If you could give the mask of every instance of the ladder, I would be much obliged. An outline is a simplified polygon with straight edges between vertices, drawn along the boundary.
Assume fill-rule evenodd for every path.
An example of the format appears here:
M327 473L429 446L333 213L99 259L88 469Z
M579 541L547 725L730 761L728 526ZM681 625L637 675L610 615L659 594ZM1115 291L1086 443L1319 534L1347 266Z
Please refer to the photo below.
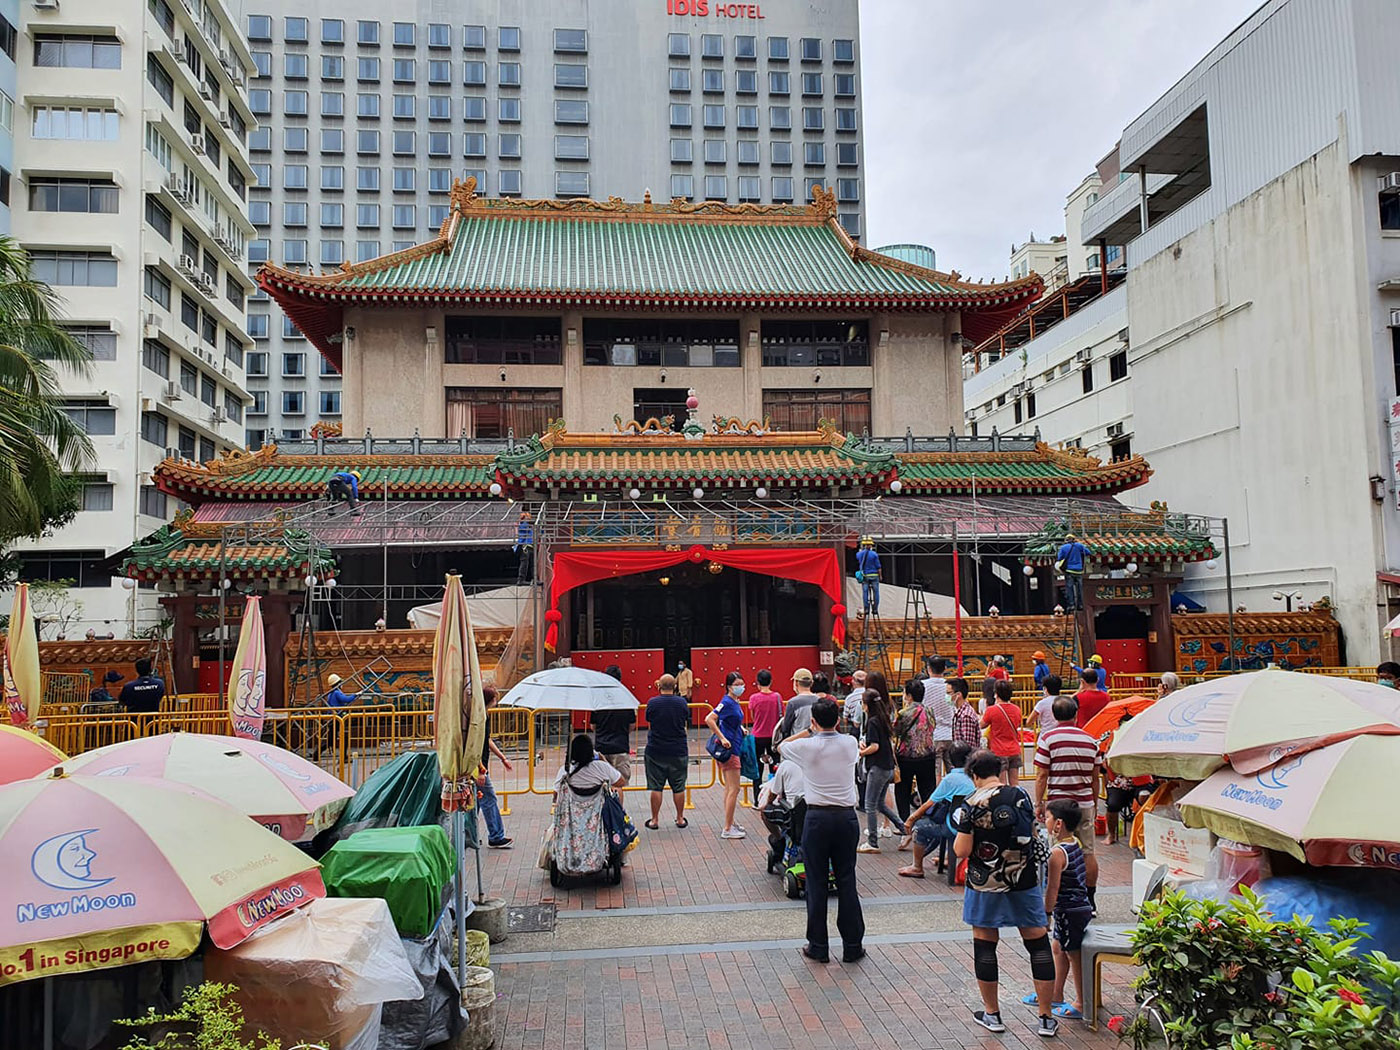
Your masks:
M926 593L922 586L912 582L906 589L906 602L904 616L905 630L901 638L895 671L898 676L912 678L921 669L920 664L924 655L937 655L937 645L927 604ZM930 646L930 653L922 652L925 642Z
M889 646L886 640L881 619L878 613L872 610L862 617L861 643L857 655L857 667L867 672L879 670L889 680L891 673L888 658ZM894 687L894 683L889 684Z

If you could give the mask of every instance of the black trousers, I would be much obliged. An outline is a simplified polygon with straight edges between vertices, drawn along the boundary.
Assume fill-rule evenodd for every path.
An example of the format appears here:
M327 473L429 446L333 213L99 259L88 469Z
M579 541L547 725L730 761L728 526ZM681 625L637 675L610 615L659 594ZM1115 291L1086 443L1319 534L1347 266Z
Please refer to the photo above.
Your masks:
M862 946L865 928L856 882L856 849L860 836L860 824L854 809L823 809L808 806L806 813L802 841L806 874L807 938L810 951L819 956L829 955L827 906L828 896L828 866L834 874L838 897L837 926L845 951L852 951Z
M530 584L533 579L533 547L528 545L522 545L519 551L517 578L519 584Z
M912 793L917 781L920 800L925 801L929 798L936 787L938 778L938 758L936 754L921 758L899 758L900 782L894 786L896 808L902 819L907 820L911 811Z

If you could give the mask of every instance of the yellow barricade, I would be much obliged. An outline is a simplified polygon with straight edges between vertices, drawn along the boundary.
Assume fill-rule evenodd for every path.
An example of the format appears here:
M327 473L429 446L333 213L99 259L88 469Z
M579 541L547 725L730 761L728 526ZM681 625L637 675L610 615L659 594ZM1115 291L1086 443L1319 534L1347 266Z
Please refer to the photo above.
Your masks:
M35 727L38 734L71 757L102 747L146 736L143 720L152 716L132 715L109 716L74 714L60 714L39 718Z
M55 709L56 713L68 709L75 709L82 704L86 703L90 692L94 687L90 674L83 672L70 673L66 672L41 672L41 707Z

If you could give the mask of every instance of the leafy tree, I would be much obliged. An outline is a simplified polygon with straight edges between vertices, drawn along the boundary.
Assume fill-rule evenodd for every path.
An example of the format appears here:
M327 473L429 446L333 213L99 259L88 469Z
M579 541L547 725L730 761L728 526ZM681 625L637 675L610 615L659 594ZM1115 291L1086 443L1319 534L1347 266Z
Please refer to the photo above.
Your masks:
M0 236L0 551L21 538L37 537L71 519L79 505L81 479L75 475L92 460L93 447L86 433L63 409L60 371L65 370L75 378L87 378L91 371L91 354L56 321L60 297L46 284L33 278L28 254L14 239Z

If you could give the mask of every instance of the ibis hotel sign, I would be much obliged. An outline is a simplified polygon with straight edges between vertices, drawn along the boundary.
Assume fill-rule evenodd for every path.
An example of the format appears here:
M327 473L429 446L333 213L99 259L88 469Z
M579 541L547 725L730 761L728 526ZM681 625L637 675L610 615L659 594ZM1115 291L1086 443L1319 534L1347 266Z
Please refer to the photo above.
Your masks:
M756 3L731 3L720 0L666 0L668 14L675 16L712 16L724 19L765 19L761 5Z

